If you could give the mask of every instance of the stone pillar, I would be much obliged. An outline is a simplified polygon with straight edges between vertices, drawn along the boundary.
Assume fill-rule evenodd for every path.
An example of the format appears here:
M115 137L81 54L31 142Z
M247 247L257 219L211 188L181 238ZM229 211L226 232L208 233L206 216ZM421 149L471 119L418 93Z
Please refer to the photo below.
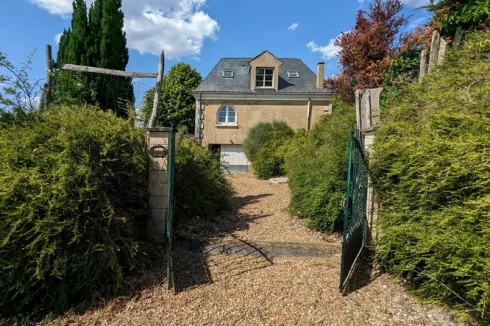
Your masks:
M147 128L146 143L149 155L148 181L149 203L149 209L147 223L147 230L149 238L158 242L164 242L166 238L166 226L169 203L168 190L169 190L168 173L168 158L171 128Z

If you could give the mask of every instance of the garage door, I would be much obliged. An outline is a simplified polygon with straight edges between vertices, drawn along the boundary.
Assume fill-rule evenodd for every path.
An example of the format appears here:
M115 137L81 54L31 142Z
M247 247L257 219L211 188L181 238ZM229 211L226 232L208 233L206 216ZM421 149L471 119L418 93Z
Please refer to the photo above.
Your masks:
M246 157L246 156L242 149L242 145L221 145L221 155L223 163L225 164L230 172L249 172L250 164Z

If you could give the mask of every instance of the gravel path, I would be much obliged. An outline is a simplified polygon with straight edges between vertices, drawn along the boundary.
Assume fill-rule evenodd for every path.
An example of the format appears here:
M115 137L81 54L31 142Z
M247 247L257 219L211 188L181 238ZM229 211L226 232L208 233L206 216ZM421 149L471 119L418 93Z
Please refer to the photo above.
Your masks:
M338 291L340 257L338 239L329 243L321 234L307 229L302 221L288 215L289 191L287 185L275 184L257 180L252 175L232 175L230 180L236 190L232 212L219 218L215 223L194 222L192 228L177 228L178 233L188 241L208 239L207 247L203 247L198 250L181 250L174 255L176 294L166 289L165 258L152 263L151 270L139 273L126 283L126 295L104 302L100 301L84 311L74 310L51 322L60 325L294 325L459 325L444 308L423 305L405 291L401 284L386 274L380 275L369 268L361 269L355 279L358 286L343 297ZM301 246L329 254L316 256L280 254L270 256L260 248L296 247ZM216 248L225 243L222 248L233 248L216 252ZM240 246L250 249L241 251ZM215 245L214 251L208 248Z

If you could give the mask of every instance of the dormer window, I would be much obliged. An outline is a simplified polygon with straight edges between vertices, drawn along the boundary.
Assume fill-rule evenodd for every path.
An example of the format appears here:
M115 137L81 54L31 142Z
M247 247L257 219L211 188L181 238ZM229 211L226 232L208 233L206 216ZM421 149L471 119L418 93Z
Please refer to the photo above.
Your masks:
M256 88L272 88L273 86L273 73L274 69L272 68L256 68L256 82L255 84Z
M299 77L299 72L295 70L289 70L288 72L287 70L288 77L291 78L299 78L300 76Z
M225 70L223 71L222 72L222 78L233 78L234 76L234 71L232 70Z

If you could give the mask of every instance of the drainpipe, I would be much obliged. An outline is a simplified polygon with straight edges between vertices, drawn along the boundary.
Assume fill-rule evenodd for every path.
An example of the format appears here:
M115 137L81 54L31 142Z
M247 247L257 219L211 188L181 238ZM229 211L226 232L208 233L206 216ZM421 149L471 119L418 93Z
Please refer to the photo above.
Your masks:
M311 99L308 99L307 110L307 115L306 130L310 130L311 124Z

